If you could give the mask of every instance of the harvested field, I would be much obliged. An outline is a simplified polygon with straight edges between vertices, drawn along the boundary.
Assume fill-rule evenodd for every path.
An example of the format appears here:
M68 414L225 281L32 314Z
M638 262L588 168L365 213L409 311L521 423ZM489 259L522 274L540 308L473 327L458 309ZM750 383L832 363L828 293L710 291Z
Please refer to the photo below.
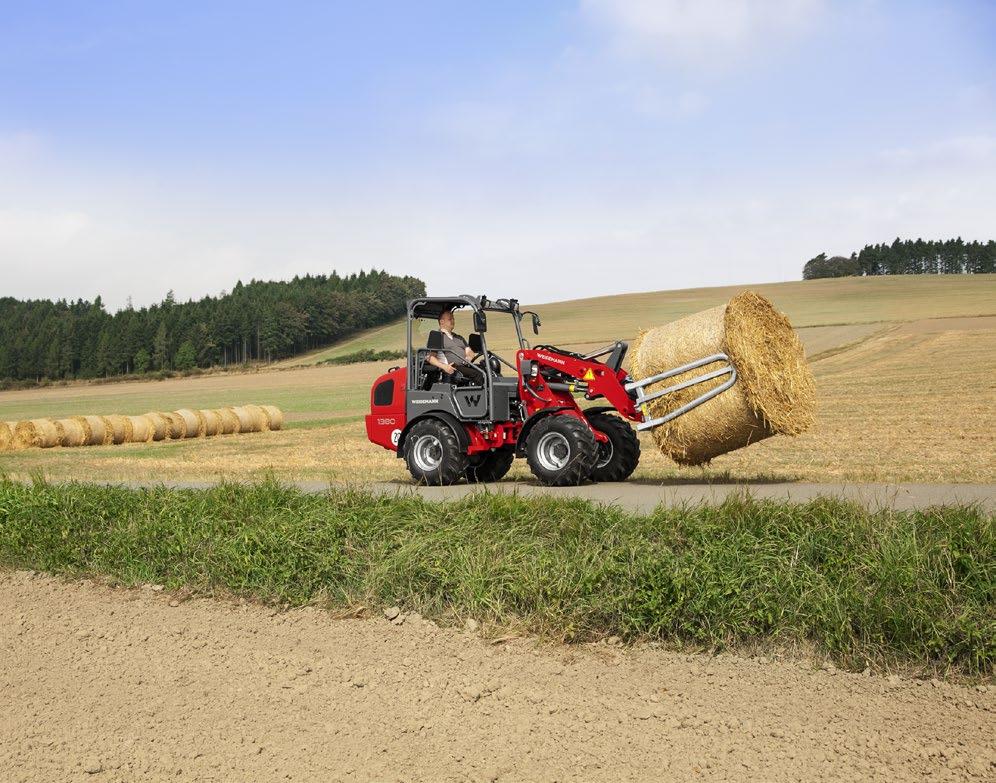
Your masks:
M642 461L633 481L773 480L975 483L996 482L996 395L991 378L996 377L996 318L965 315L985 309L978 295L960 287L946 293L947 279L939 281L876 281L876 301L884 313L898 318L918 310L928 321L802 328L799 333L810 354L818 347L813 369L817 384L818 417L813 429L795 438L774 438L717 458L705 468L682 468L661 456L646 435ZM53 477L150 480L157 478L211 480L220 476L251 477L268 470L287 479L409 480L402 461L367 442L361 418L368 408L370 384L392 361L138 383L75 386L0 393L0 419L125 411L137 413L180 405L219 408L233 399L261 399L278 404L286 416L283 431L266 435L127 446L114 450L59 450L6 452L0 461L4 470L23 478L38 470ZM860 280L841 283L848 296L835 294L834 281L814 281L822 284L810 289L831 300L823 311L816 295L795 311L846 319L845 303L852 302L854 318L869 314L862 297L848 298ZM759 287L794 318L790 300L767 287ZM529 472L518 460L508 478L531 479ZM996 302L996 279L976 286ZM883 298L889 283L896 283L894 301ZM621 318L625 307L616 305L610 317ZM554 319L545 314L544 337ZM934 318L939 313L958 317Z

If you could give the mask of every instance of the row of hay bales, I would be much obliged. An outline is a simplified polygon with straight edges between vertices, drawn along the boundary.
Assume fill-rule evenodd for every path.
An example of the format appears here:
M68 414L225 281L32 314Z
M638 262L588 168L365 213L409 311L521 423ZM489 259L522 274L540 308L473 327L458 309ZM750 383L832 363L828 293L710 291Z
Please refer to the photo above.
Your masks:
M269 405L247 405L213 409L182 409L171 412L152 412L141 415L91 415L54 419L40 419L0 422L0 450L27 448L72 447L102 445L115 445L132 442L140 443L274 430L279 430L283 425L283 415L279 408Z

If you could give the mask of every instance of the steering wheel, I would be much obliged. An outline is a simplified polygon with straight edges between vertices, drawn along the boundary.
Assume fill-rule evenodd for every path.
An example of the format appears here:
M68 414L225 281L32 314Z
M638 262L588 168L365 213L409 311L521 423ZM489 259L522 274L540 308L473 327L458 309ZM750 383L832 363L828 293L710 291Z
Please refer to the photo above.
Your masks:
M494 352L490 352L490 356L506 366L514 372L517 372L516 367L502 357ZM481 353L476 353L471 360L472 363L477 361L484 355ZM492 365L491 371L500 376L500 369L493 364Z

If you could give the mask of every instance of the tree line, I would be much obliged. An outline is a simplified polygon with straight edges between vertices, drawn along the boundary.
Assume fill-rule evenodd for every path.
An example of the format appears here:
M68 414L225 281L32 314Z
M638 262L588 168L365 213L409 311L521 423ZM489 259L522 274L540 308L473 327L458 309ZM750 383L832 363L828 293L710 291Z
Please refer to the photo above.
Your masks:
M978 241L964 242L960 237L956 239L932 241L895 239L891 244L866 245L860 252L852 252L851 257L837 256L828 258L824 252L806 262L803 271L803 279L874 275L923 274L979 274L996 272L996 241L990 240L984 243Z
M0 298L0 379L32 381L107 377L124 374L194 370L212 366L276 360L338 341L359 330L383 324L404 315L408 299L425 295L425 284L417 278L373 270L342 277L337 274L296 277L290 281L240 281L229 293L178 303L171 291L161 303L137 309L129 306L110 315L99 297L92 301L19 300L8 297Z

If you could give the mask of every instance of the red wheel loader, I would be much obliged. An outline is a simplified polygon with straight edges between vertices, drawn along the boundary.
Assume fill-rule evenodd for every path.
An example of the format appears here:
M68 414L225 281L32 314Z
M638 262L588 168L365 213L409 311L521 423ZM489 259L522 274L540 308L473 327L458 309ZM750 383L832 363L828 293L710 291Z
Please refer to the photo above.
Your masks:
M641 455L636 432L666 423L728 389L736 382L736 370L725 354L715 354L635 382L622 367L629 345L622 340L585 355L549 345L531 347L523 335L522 322L528 316L534 336L542 325L538 313L520 310L517 300L464 295L413 299L407 307L407 360L404 366L395 367L374 381L366 427L370 441L396 453L405 462L415 482L438 485L498 481L507 473L516 457L525 457L534 476L543 484L554 486L576 485L590 481L623 481L633 473ZM425 347L413 343L413 325L421 321L433 325L443 311L472 310L474 330L467 341L475 356L469 363L464 356L446 355L456 372L447 376L426 360L429 355L446 351L441 331L429 331ZM645 403L688 387L726 376L718 385L662 417L648 418ZM486 337L488 317L511 318L519 347L512 358L489 351ZM702 374L648 393L651 385L711 364ZM605 404L582 407L578 400Z

